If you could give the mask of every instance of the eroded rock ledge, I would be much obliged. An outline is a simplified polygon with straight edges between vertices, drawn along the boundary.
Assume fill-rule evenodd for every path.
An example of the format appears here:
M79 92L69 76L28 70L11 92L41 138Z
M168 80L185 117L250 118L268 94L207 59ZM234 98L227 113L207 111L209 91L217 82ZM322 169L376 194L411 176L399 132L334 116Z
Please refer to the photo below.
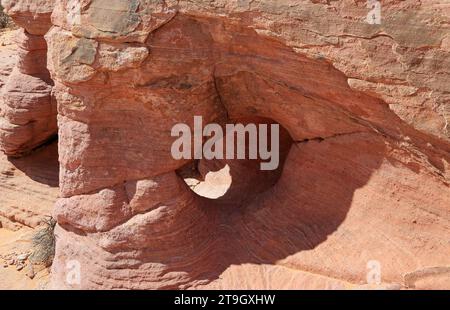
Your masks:
M48 67L55 85L58 113L61 199L57 202L54 214L58 221L56 258L53 268L54 288L113 288L120 289L205 288L321 288L357 285L366 281L367 261L378 260L382 266L383 287L418 286L445 287L447 272L404 280L407 274L421 275L426 267L448 270L450 212L448 120L448 10L443 2L393 1L383 7L384 23L380 26L364 24L367 11L364 2L342 1L144 1L63 0L55 2L51 30L45 35L48 45ZM208 200L193 193L176 172L188 163L172 159L170 130L177 122L192 124L194 115L201 115L206 122L264 118L281 124L292 140L287 144L284 164L275 176L262 174L247 162L202 162L203 168L230 164L235 192L218 200ZM82 283L67 283L67 261L80 262Z

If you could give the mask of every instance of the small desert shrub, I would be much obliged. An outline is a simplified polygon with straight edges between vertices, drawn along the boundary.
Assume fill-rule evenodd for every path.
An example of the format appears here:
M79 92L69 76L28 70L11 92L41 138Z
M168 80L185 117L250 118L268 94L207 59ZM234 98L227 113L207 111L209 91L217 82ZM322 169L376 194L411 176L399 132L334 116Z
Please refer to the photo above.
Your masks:
M10 24L10 20L9 16L5 13L4 14L4 9L2 5L0 3L0 28L4 28L8 26Z
M55 252L55 240L54 229L56 225L56 221L52 218L49 218L44 221L43 227L38 230L34 235L32 239L33 247L33 252L30 257L30 262L37 264L44 264L45 266L49 266L52 264Z

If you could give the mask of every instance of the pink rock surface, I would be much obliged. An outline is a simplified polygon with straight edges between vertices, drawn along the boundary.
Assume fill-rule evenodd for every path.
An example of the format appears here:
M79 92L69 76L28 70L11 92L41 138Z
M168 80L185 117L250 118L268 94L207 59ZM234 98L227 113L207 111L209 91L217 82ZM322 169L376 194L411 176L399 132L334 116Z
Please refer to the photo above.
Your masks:
M47 68L47 45L43 36L51 26L50 17L53 6L53 1L21 1L2 1L6 11L18 25L25 28L18 32L15 38L18 48L18 60L15 68L2 89L0 104L0 149L9 156L20 156L31 151L56 135L57 130L56 113L56 104L52 97L52 83Z
M369 25L365 20L368 11L365 1L249 1L240 1L62 0L55 3L50 31L45 35L48 46L48 64L58 108L60 180L60 197L55 207L57 244L51 286L61 289L201 289L208 288L247 289L314 289L367 287L367 264L374 261L381 265L381 288L449 288L450 264L450 150L448 126L449 38L449 5L444 1L391 1L383 4L382 25ZM286 130L282 140L282 166L272 173L261 172L254 161L199 161L197 174L201 177L228 165L232 183L223 197L213 200L198 196L184 181L181 170L198 163L174 160L170 152L172 143L171 128L179 122L192 125L194 115L203 117L204 122L277 122ZM40 1L29 0L9 8L27 20ZM31 100L39 107L45 100L35 95L31 99L15 100L8 118L22 123L19 104ZM73 266L80 267L79 281L67 281ZM30 113L41 119L50 110L38 109ZM28 83L35 94L44 89L37 83ZM28 134L17 131L10 134L14 139ZM22 58L23 67L31 69Z
M0 156L0 227L16 230L25 227L23 226L34 228L43 223L51 214L59 193L58 186L58 161L57 142L37 150L31 154L15 159L8 158L2 154Z
M11 230L20 230L25 226L33 228L41 224L44 219L51 215L55 202L58 197L58 178L59 166L58 159L57 142L37 150L29 155L14 159L0 153L0 228ZM14 39L20 35L21 30L6 31L0 34L0 92L17 64L17 46ZM12 279L6 278L0 284L0 288L9 288L15 285L20 286L24 283L6 283ZM17 120L22 114L16 109L10 115ZM25 103L23 96L18 102ZM24 85L25 89L31 85ZM19 134L16 130L13 135Z
M150 1L117 1L111 4L96 0L82 2L77 24L66 17L74 15L65 0L58 3L53 14L54 27L46 36L49 46L49 63L58 102L62 199L57 203L54 214L58 221L56 258L53 268L53 286L59 288L161 289L166 288L327 288L335 286L354 287L366 282L367 262L377 260L383 268L383 287L411 287L421 280L405 281L406 275L420 273L430 266L440 266L440 276L446 276L449 263L448 225L450 193L448 181L449 144L442 125L443 117L423 108L430 126L418 127L405 100L418 100L433 88L434 108L444 108L445 86L436 80L425 85L423 76L410 66L397 66L380 60L387 55L386 46L394 44L404 57L411 57L424 50L444 56L447 52L438 44L447 34L438 21L449 18L441 8L433 25L418 24L426 31L435 31L432 37L401 32L397 28L408 15L396 14L399 7L414 13L419 9L413 0L387 5L386 24L381 27L368 25L362 20L366 7L349 1L326 4L307 1L226 1L167 2L160 6ZM266 175L247 162L231 162L232 189L219 200L211 200L196 196L175 172L187 163L170 157L170 129L178 122L192 124L194 115L202 115L205 122L263 118L275 121L286 129L293 141L282 144L288 153L283 167L275 175ZM81 283L67 283L67 262L80 262ZM448 61L443 69L421 68L426 76L447 78ZM219 162L200 162L206 170L224 166ZM438 280L425 282L425 287L441 287ZM418 16L426 20L428 8ZM389 109L396 104L403 109Z

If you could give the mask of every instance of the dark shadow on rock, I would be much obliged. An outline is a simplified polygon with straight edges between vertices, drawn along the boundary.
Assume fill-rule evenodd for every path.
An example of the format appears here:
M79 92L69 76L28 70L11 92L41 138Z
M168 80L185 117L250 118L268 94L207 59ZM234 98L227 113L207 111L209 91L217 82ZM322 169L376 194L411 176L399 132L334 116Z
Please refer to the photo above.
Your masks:
M176 249L171 249L171 258L155 254L148 256L142 249L142 264L163 264L165 274L183 274L190 278L188 284L177 283L163 288L185 288L196 283L209 283L215 281L232 265L253 264L273 264L292 255L316 248L338 229L346 217L351 207L355 191L366 185L385 157L385 137L373 130L358 117L367 119L372 112L375 120L389 123L391 118L398 120L390 110L378 100L352 91L348 86L346 76L326 63L309 59L294 52L279 42L261 39L253 30L236 27L233 33L240 34L231 38L225 47L215 46L223 51L211 52L204 55L218 55L214 74L217 96L231 119L266 118L278 123L287 130L294 141L280 173L270 176L248 173L255 170L254 164L236 161L211 163L206 170L217 171L229 163L234 184L223 198L214 200L196 196L193 209L201 210L202 220L187 218L188 223L198 221L200 234L192 236L192 231L178 232L179 227L170 227L176 234L189 236L178 253ZM198 37L213 30L190 17L179 16L150 36L148 45L168 47L162 52L155 49L155 54L163 54L162 60L169 59L173 43L164 36L164 31L186 31L186 24L204 29L185 35ZM191 47L174 46L174 58L180 57L179 52L185 50L183 57L190 59ZM216 20L210 21L210 25L221 24ZM152 61L159 61L156 55ZM215 63L205 60L205 64ZM369 111L368 106L373 107L373 111ZM150 243L147 251L152 251ZM181 218L177 223L184 223Z
M8 159L14 167L24 173L33 180L39 183L45 184L51 187L59 187L59 172L58 149L58 142L56 137L50 141L36 149L29 154L19 158L13 158L9 157Z
M232 265L253 264L273 264L292 255L315 248L335 232L344 220L351 207L355 191L367 184L373 172L377 170L383 160L385 147L383 138L376 134L364 134L345 135L328 140L294 144L286 161L281 178L274 186L244 203L239 198L234 205L232 199L214 200L199 197L199 206L207 216L204 223L206 231L214 231L215 247L209 249L207 256L202 258L203 268L200 278L193 279L211 282L218 279L225 270ZM241 196L252 195L251 186L247 186L246 191L240 191ZM192 270L182 269L188 273L193 271L197 274L200 267L192 265ZM237 178L242 176L234 170L230 172ZM187 261L189 256L195 257L196 253L185 253Z
M372 131L370 123L358 120L360 116L367 119L371 113L375 122L383 122L392 127L401 122L381 101L351 90L348 86L346 76L326 63L309 59L293 51L279 42L264 39L247 29L235 29L236 36L231 38L224 50L236 46L243 47L227 53L214 53L222 58L217 59L214 76L218 98L228 114L228 118L232 120L261 118L270 119L287 130L294 141L284 164L278 174L254 173L259 162L243 161L220 161L200 162L200 173L219 170L229 164L233 182L225 197L215 200L197 197L197 206L205 215L200 224L205 232L197 237L202 240L191 240L192 251L180 253L183 263L177 266L171 263L171 258L160 259L156 262L167 266L168 271L188 273L192 278L192 283L217 280L226 269L233 265L252 264L273 264L292 255L316 248L338 229L346 217L351 207L355 191L367 184L386 156L386 136ZM182 25L191 24L205 28L203 32L214 31L187 17L180 16L163 27L184 29ZM152 36L150 44L164 46L172 44L163 37L161 43L158 34L161 29ZM204 244L213 244L205 254ZM210 21L211 25L221 22Z

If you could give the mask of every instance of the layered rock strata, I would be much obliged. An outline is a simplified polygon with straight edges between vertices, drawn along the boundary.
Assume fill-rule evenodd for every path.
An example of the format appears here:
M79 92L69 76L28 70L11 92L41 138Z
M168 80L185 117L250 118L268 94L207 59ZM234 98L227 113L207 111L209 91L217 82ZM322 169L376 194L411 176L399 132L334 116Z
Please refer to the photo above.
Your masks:
M34 228L38 226L51 216L54 205L58 197L59 192L58 188L59 184L58 179L58 160L57 143L53 143L42 148L37 149L31 154L20 158L12 159L2 154L0 156L0 227L12 230L18 230L24 226Z
M5 10L22 29L17 34L15 40L18 47L18 60L16 66L2 89L0 103L0 149L9 156L20 156L32 150L55 136L57 132L56 113L56 104L52 98L52 82L47 67L47 45L44 36L51 26L50 17L53 7L53 1L2 1Z
M320 288L357 285L366 281L368 261L378 261L383 268L382 285L386 287L405 287L405 275L432 266L448 267L449 207L450 194L448 180L449 144L415 129L411 125L447 139L441 127L420 128L412 121L405 123L391 109L386 96L393 96L401 106L404 83L394 75L415 78L415 70L407 66L386 66L392 73L376 68L365 74L358 60L374 67L386 53L383 48L396 40L416 51L416 40L395 29L403 19L393 11L400 7L415 13L414 1L388 6L392 10L383 29L352 20L363 15L366 7L346 0L341 4L300 1L198 1L194 2L114 1L82 1L78 7L60 0L53 14L54 27L46 36L49 46L49 67L56 85L60 142L61 198L56 206L58 244L53 272L53 286L60 288L162 289L167 288ZM263 118L281 124L291 136L287 157L277 176L266 175L245 162L229 162L234 190L217 200L208 200L193 193L175 171L188 163L172 159L170 129L177 123L192 124L194 115L203 117L205 122ZM80 269L80 282L67 282L67 265L75 261ZM424 37L420 44L435 44L427 40L444 39L445 32L437 26L433 38ZM310 15L314 12L319 21L338 26L307 30L318 25ZM201 167L222 167L224 163L200 162ZM320 47L327 55L310 57ZM345 52L345 61L336 55L335 48ZM366 76L374 71L389 78ZM67 17L77 15L74 8L80 12L77 22ZM431 87L445 89L444 85L430 82ZM443 285L435 278L428 286Z
M367 284L387 288L449 288L450 213L448 109L449 55L449 8L445 1L391 1L383 4L381 25L368 24L366 1L245 1L62 0L55 3L51 30L45 35L48 45L48 62L58 106L60 193L55 209L57 244L52 283L54 288L92 289L311 288L353 288ZM286 134L281 142L283 164L275 172L261 172L255 162L243 160L179 161L171 156L171 129L177 122L192 125L194 116L202 116L205 123L257 122L261 119L280 124ZM199 176L226 167L233 183L221 199L200 198L184 181L179 170L189 165L197 168ZM381 268L373 284L368 276L374 263ZM23 1L31 7L49 1Z

